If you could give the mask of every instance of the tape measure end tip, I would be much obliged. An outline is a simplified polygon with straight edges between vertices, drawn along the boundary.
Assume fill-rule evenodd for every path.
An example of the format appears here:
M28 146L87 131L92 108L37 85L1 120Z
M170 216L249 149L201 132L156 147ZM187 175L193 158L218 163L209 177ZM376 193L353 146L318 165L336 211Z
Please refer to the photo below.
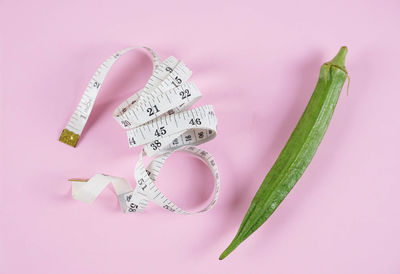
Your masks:
M69 180L68 178L68 181L73 182L88 182L89 179L74 178L70 178Z
M68 145L73 146L71 147L76 147L77 143L79 139L80 135L68 130L69 129L64 129L61 134L59 138L59 141Z

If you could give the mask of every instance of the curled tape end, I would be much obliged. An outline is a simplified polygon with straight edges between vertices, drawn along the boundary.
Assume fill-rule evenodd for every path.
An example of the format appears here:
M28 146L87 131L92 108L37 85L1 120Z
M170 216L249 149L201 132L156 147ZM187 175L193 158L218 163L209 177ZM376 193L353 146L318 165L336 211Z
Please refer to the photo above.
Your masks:
M80 135L68 130L69 129L64 129L61 134L59 140L59 141L64 143L73 147L76 147L77 143L79 139Z

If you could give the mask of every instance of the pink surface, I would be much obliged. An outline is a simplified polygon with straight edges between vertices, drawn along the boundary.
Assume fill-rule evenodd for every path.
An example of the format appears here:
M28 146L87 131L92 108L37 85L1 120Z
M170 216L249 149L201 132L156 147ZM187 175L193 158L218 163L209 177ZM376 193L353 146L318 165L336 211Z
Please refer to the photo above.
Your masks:
M182 1L79 1L4 1L0 2L1 179L0 193L0 273L304 273L400 273L400 187L398 174L400 145L399 93L400 35L400 3L396 1ZM215 140L202 146L214 154L220 169L222 183L219 201L213 210L204 214L189 216L173 215L153 205L144 214L124 215L120 210L112 189L107 189L91 206L71 199L70 177L89 177L99 171L133 180L133 168L140 149L128 149L125 134L112 118L112 111L126 97L143 86L151 71L151 61L141 52L131 53L119 61L104 84L85 132L76 150L57 141L91 76L105 58L123 47L144 44L156 49L163 58L173 55L183 60L194 71L193 78L205 96L197 105L214 104L219 120L219 134ZM270 220L226 259L218 262L218 257L234 236L255 192L284 145L311 96L322 63L333 57L342 44L349 47L347 66L351 79L349 97L343 92L327 133L310 167ZM199 161L181 153L171 158L162 172L158 185L177 203L187 208L199 206L208 198L212 189L211 175Z

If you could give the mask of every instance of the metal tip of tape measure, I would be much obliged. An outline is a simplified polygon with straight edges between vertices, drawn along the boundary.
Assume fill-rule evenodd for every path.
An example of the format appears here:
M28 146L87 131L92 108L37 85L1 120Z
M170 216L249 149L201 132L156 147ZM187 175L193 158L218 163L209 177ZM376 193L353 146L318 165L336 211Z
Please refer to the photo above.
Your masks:
M80 135L68 130L69 129L64 129L61 134L59 140L59 141L64 143L73 147L76 147L77 143L79 139Z
M88 179L74 178L70 178L72 179L68 179L68 181L75 182L87 182L90 180Z

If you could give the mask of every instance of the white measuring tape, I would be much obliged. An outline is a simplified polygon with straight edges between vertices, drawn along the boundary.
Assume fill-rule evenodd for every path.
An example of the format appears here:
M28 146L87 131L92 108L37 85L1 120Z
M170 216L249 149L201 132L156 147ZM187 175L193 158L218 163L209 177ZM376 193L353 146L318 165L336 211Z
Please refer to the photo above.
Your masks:
M213 139L216 135L217 120L212 106L208 105L186 110L201 97L201 93L193 82L187 82L192 73L183 62L171 56L162 63L156 53L151 48L143 47L153 57L153 73L144 88L126 100L115 110L113 115L115 119L127 131L129 147L144 145L135 168L135 174L136 186L134 191L128 181L122 178L101 174L94 175L90 180L80 179L72 179L72 195L75 199L86 202L93 202L109 183L112 183L118 197L122 210L126 213L143 211L150 200L169 211L184 214L203 212L211 209L217 200L220 181L218 169L212 156L206 151L195 146ZM190 212L181 209L162 194L155 184L156 179L167 158L176 150L188 152L203 160L209 167L214 177L215 185L213 196L209 204L202 210ZM95 100L104 80L112 65L124 54L139 47L131 47L120 51L110 57L99 67L89 83L79 103L68 124L61 134L59 141L75 147L92 110ZM154 158L145 169L142 158L147 155Z

